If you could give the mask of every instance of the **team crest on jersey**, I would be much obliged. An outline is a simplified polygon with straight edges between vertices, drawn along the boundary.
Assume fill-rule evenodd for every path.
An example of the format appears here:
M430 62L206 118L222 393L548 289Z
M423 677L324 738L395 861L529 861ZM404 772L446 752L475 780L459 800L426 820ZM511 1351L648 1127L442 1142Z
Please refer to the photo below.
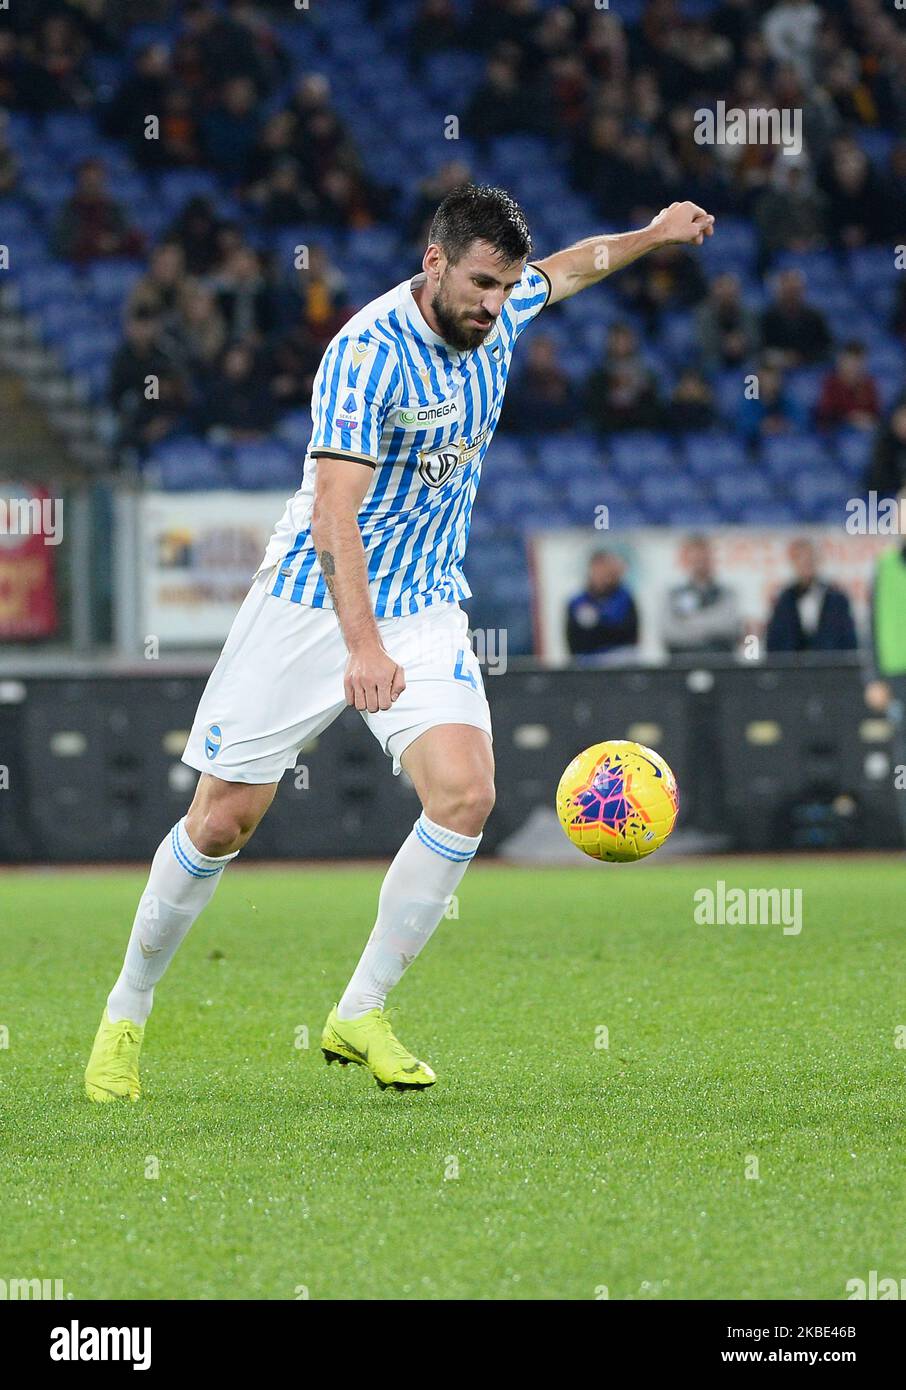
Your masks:
M423 481L431 488L438 488L448 480L461 460L461 451L458 444L432 450L420 450L418 472Z
M448 480L457 466L467 464L475 458L488 435L489 431L485 429L471 441L463 438L439 448L418 451L419 463L418 472L423 481L431 488L438 488Z

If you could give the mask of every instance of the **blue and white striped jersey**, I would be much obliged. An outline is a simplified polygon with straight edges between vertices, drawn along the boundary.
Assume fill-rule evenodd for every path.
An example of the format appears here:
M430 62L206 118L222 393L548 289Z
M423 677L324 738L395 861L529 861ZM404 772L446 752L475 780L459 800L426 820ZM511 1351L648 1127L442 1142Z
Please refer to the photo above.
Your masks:
M543 272L529 264L502 309L494 328L479 349L460 352L447 345L425 322L412 293L424 276L405 282L359 311L329 344L315 377L312 401L313 432L306 456L302 486L288 502L258 572L278 566L267 592L312 607L332 607L310 533L317 461L323 453L348 455L374 467L373 478L357 516L368 565L369 586L376 617L402 616L434 604L468 598L471 592L461 568L469 532L471 512L483 460L500 415L512 351L519 334L546 304L551 287Z

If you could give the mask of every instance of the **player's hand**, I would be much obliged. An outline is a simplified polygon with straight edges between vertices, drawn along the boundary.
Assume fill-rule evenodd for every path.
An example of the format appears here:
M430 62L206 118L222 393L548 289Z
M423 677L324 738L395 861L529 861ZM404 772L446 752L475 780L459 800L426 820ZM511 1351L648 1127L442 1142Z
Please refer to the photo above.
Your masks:
M712 236L715 219L699 206L689 201L673 203L658 214L649 225L659 232L659 245L680 244L702 245L705 236Z
M373 713L390 708L405 688L404 671L380 645L349 653L344 679L344 686L347 702L358 710Z
M866 685L864 693L866 704L873 712L885 713L890 705L892 696L891 688L887 682L880 680L873 680Z

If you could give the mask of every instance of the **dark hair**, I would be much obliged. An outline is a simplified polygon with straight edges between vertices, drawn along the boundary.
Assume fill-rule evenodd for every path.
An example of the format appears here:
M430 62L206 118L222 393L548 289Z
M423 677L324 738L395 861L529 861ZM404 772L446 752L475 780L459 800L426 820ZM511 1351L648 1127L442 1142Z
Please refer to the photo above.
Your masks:
M482 240L491 245L502 263L526 259L532 250L532 240L525 214L515 200L503 189L489 186L480 186L468 183L453 190L443 199L431 223L428 240L442 248L451 264L456 264L475 240Z

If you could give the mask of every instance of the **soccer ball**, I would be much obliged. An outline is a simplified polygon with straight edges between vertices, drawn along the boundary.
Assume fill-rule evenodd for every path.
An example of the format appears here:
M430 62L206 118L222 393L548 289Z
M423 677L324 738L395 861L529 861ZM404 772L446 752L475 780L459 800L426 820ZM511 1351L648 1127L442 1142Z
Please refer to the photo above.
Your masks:
M631 862L647 856L663 844L673 830L678 810L678 788L670 767L656 752L638 743L625 740L612 740L589 747L570 762L559 782L556 800L558 818L571 843L593 858L613 862Z

